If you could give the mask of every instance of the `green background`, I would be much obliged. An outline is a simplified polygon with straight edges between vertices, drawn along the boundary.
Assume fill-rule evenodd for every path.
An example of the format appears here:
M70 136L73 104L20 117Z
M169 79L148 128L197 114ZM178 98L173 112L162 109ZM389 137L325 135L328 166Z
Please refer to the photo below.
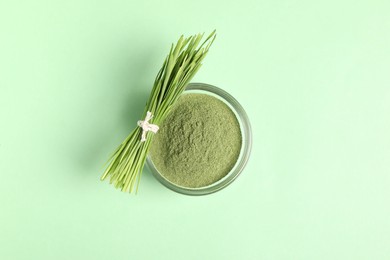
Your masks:
M117 1L0 1L0 10L0 259L309 259L390 259L390 72L390 5L388 1L313 1L305 0L247 1ZM217 193L202 197L191 197L177 194L160 185L146 169L143 175L138 196L120 193L107 183L99 181L103 165L109 155L135 126L143 109L154 79L171 44L182 34L188 35L199 32L209 32L217 28L218 36L202 68L193 81L209 83L225 89L243 105L251 120L254 137L252 155L244 172L231 186Z

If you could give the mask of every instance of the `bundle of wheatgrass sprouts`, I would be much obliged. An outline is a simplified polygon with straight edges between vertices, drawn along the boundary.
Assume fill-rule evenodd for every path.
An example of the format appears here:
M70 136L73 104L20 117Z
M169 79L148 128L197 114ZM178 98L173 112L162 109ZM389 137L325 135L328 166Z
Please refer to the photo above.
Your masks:
M187 38L181 36L175 46L172 44L170 51L157 75L148 101L142 116L143 120L138 121L138 127L134 129L113 154L109 159L107 168L101 178L101 180L109 178L111 184L125 192L132 192L134 188L135 183L137 183L137 191L142 172L151 142L153 135L148 132L156 133L160 124L170 111L173 105L185 89L187 85L199 69L208 51L214 40L216 35L215 30L201 43L204 34L193 35Z

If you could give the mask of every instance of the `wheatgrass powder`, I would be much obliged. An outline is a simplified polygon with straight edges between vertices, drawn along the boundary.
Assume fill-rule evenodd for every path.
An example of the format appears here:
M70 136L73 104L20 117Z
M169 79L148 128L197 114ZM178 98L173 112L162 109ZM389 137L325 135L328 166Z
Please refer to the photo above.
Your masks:
M230 108L222 101L212 96L206 94L190 93L188 94L183 94L175 104L169 114L160 126L159 130L153 139L150 150L150 155L153 162L158 171L168 180L177 185L191 188L195 188L207 186L216 182L228 174L237 161L241 150L242 140L240 126L236 116Z

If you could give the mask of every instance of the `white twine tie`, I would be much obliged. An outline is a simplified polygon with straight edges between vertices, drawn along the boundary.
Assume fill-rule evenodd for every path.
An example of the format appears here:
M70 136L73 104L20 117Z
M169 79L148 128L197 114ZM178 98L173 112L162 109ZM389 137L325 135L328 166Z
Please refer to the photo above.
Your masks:
M150 111L147 111L147 113L145 119L146 120L139 120L137 123L138 126L141 127L143 131L142 130L141 142L144 142L146 139L146 134L149 130L150 131L154 133L158 133L156 132L160 129L159 128L158 126L154 124L150 124L148 121L153 117Z

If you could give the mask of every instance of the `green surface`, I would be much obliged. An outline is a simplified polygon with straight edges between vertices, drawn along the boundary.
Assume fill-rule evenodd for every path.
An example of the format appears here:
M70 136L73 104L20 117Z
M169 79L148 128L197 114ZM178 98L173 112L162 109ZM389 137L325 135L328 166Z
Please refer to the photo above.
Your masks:
M180 186L194 188L204 187L215 183L227 175L238 161L242 144L242 136L240 130L240 125L235 114L229 106L219 99L207 94L201 94L190 93L181 96L169 114L162 123L159 130L154 137L151 145L150 154L153 163L158 171L167 179L173 183Z
M275 259L388 259L390 254L390 118L390 25L388 1L156 1L6 1L0 1L0 204L0 259ZM190 197L174 193L161 185L147 172L143 173L138 196L122 193L99 179L108 156L133 128L140 117L156 74L171 44L183 33L188 35L202 31L208 32L216 28L218 36L204 65L194 80L213 84L226 90L242 103L252 122L254 137L252 156L243 174L229 187L212 195L201 197Z

